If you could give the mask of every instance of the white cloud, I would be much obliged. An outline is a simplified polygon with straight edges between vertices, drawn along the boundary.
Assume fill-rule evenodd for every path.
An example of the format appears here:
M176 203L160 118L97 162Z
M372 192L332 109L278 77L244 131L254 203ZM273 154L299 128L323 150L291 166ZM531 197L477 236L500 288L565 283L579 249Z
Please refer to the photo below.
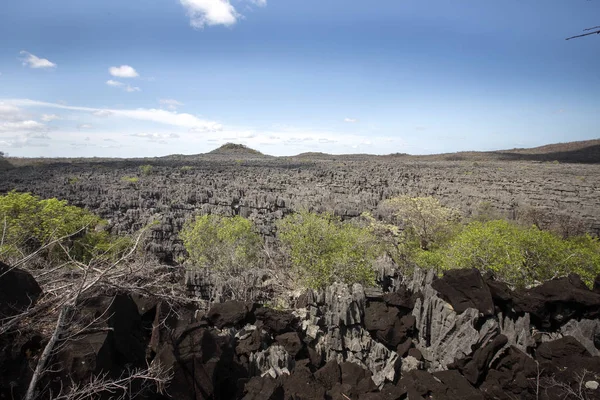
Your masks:
M107 110L100 110L92 112L92 115L103 118L111 116L113 113Z
M174 99L159 99L159 103L164 106L166 106L166 108L173 111L177 109L177 107L181 106L185 105L184 104Z
M24 50L19 53L24 57L22 59L23 65L28 67L37 69L42 68L55 68L57 65L47 59L40 58Z
M15 148L34 147L48 147L48 144L43 142L38 142L24 135L15 136L15 137L0 139L0 146L5 147Z
M143 132L145 133L136 133L129 135L131 136L141 138L146 138L152 141L154 141L160 139L173 139L181 137L177 134L173 133L168 134L152 133L147 133Z
M41 119L42 121L46 122L50 122L56 120L60 120L61 118L61 117L55 114L42 114Z
M187 11L190 21L191 26L198 29L202 29L206 25L211 26L218 25L231 26L235 24L240 16L228 0L180 0L180 2Z
M7 132L11 133L18 132L44 131L48 130L47 126L39 122L32 120L22 120L24 121L8 122L4 122L0 121L0 132Z
M109 86L116 87L120 87L124 86L124 83L117 81L113 80L109 80L105 83Z
M250 0L250 2L260 7L263 7L267 5L267 0Z
M113 87L122 88L127 92L138 92L142 90L138 87L133 87L128 84L129 85L126 85L122 82L113 80L109 80L105 83L109 86Z
M119 67L111 67L109 68L109 72L112 76L122 78L134 78L139 76L139 75L136 70L132 67L128 65L122 65Z
M166 125L175 126L188 129L197 132L214 132L222 130L222 125L216 122L202 119L187 113L180 113L159 109L146 109L142 108L136 109L101 109L89 107L69 106L56 103L43 102L29 99L12 99L10 100L4 100L4 104L23 107L44 107L93 113L100 111L111 113L112 117L126 118L130 119L160 123Z
M332 144L337 142L337 140L331 139L321 138L317 141L321 144Z
M49 140L50 138L47 132L31 132L24 135L28 138L35 139L40 139Z
M21 109L13 105L0 102L0 121L20 121L24 119L24 117Z
M354 123L358 122L358 120L353 118L346 118L345 117L344 122L349 123Z
M79 129L92 129L93 127L92 125L88 124L80 124L76 127Z

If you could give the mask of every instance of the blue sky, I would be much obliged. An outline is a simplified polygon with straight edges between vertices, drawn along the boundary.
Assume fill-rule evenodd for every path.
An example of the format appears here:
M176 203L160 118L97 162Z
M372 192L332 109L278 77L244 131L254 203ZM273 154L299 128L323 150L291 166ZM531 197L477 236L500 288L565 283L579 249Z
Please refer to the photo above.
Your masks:
M102 156L129 157L203 153L227 142L243 143L268 154L289 155L309 151L386 154L396 152L416 154L523 147L600 137L600 35L567 41L563 39L600 24L600 1L574 0L509 0L498 2L475 0L376 0L371 2L340 0L103 0L19 0L3 4L0 22L0 150L15 156Z

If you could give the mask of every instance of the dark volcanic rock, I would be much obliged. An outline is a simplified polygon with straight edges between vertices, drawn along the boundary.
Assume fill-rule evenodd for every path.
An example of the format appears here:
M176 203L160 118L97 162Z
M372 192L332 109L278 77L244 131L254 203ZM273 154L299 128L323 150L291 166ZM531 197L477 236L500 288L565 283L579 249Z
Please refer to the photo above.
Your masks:
M299 336L297 332L288 332L275 337L275 341L284 347L287 352L294 358L302 349L304 345Z
M266 307L258 307L254 313L256 319L262 322L262 327L269 332L273 334L278 335L283 333L295 331L297 327L298 319L291 312L276 310Z
M157 355L158 360L167 368L172 368L173 378L167 388L167 394L172 398L184 400L224 399L235 398L238 391L238 382L247 376L247 372L241 365L235 355L231 339L226 336L221 336L201 324L196 324L183 329L164 344Z
M436 279L432 282L432 286L439 294L441 298L450 303L456 312L460 314L468 308L474 308L478 310L485 316L490 316L494 314L494 306L490 290L477 269L455 269L446 271L441 279Z
M0 261L0 319L18 314L24 311L36 302L43 291L31 274L19 268L12 268Z
M485 346L477 349L473 355L460 360L457 363L457 367L464 376L471 384L476 386L480 384L485 377L489 368L491 361L498 351L506 345L508 341L507 337L503 335L499 335L492 341Z
M537 366L534 360L512 345L504 353L494 364L492 369L488 373L480 389L484 393L486 398L506 400L517 398L522 399L535 399L535 388L532 379L537 376L538 370Z
M280 382L270 377L260 378L262 377L253 377L245 384L243 400L284 400L284 391Z
M600 317L600 294L589 290L577 275L569 275L571 276L546 282L539 286L530 289L518 290L514 292L513 301L515 312L530 313L533 323L542 328L556 328L564 324L571 318L580 318L595 319Z
M328 362L323 367L316 371L314 375L317 380L322 385L328 390L332 389L337 383L341 382L341 372L340 367L336 360L332 360Z
M234 327L242 325L247 322L253 322L253 318L250 318L254 307L254 304L238 301L230 301L223 303L218 303L213 305L206 316L210 323L221 329L225 327Z
M447 395L454 396L454 400L483 400L484 398L483 394L472 386L467 379L454 370L448 370L446 371L441 371L433 373L433 376L439 380L448 387ZM452 396L447 398L452 399ZM442 398L441 396L436 398Z

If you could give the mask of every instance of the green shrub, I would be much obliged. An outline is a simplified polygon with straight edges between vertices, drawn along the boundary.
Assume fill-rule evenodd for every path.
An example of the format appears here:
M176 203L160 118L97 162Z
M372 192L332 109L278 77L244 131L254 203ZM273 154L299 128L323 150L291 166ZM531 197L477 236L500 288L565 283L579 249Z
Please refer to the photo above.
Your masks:
M541 230L534 226L522 227L504 220L496 220L487 222L476 221L471 223L443 248L438 251L436 262L438 267L447 268L477 268L483 271L493 271L496 276L514 286L525 286L573 273L578 273L587 284L592 284L595 277L600 271L600 242L589 236L585 236L564 240L551 232Z
M123 181L129 183L135 183L139 181L139 178L137 177L133 177L125 176L120 179Z
M153 167L152 165L146 164L148 165L143 165L139 167L140 172L144 175L149 175L152 173Z
M0 256L5 259L12 257L21 257L59 239L63 238L61 243L68 250L70 255L80 261L86 261L92 258L98 251L105 252L112 249L117 240L99 229L104 221L97 216L81 208L68 205L67 202L55 199L41 199L29 193L18 193L13 191L4 196L0 196L0 229L2 233L2 241L0 247ZM44 255L61 258L67 257L57 242L56 245L46 251ZM93 248L84 244L89 243L94 243Z
M438 200L432 197L420 197L414 198L407 196L400 196L383 202L381 209L393 216L393 222L398 223L404 227L403 235L405 240L409 242L417 242L416 245L426 251L441 245L456 233L456 229L459 227L460 213L455 209L443 206Z
M202 215L187 223L180 234L192 265L196 267L206 267L214 270L234 272L257 266L259 262L262 242L260 235L255 232L251 221L240 216L226 217L215 215Z
M381 252L381 248L377 243L377 239L371 229L342 222L337 218L329 214L318 215L307 211L291 215L278 222L278 237L287 248L292 264L300 273L307 286L315 289L324 287L336 281L347 283L360 283L372 286L375 282L375 273L372 267L373 262Z

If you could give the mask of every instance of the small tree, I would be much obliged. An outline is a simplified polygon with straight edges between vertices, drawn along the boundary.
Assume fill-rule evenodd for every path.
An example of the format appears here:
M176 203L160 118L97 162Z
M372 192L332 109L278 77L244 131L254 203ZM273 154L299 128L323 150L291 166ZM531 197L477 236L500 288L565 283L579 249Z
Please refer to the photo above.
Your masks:
M262 241L260 235L254 231L252 222L240 216L226 217L215 215L205 215L197 217L185 225L180 235L184 243L185 248L189 255L189 261L196 267L205 267L218 271L235 272L256 267L259 261Z
M396 222L404 226L404 232L405 238L409 241L417 241L420 248L425 251L430 250L433 244L441 244L451 236L455 231L458 225L460 218L460 214L457 210L443 206L438 200L432 197L418 197L414 198L407 196L401 196L384 201L381 207L382 211L389 213L395 218Z
M370 229L342 222L331 214L320 215L304 211L286 217L278 223L278 237L286 247L292 264L300 273L307 286L316 289L324 287L336 281L347 283L361 283L372 286L375 282L375 273L372 267L373 262L381 252L381 248L377 243L377 238Z
M600 271L600 242L588 235L565 240L550 232L541 230L534 226L525 228L504 220L484 222L472 222L442 250L438 251L443 268L477 268L484 271L492 271L501 279L515 286L524 286L573 273L579 274L586 283L591 285Z
M59 245L69 249L70 255L82 261L91 258L94 252L106 252L107 255L122 245L116 243L120 238L113 237L102 230L103 220L99 217L84 209L70 205L65 201L54 199L41 199L29 193L19 193L13 191L4 196L0 196L0 257L7 261L11 258L22 258L28 253L56 241L56 246L52 246L46 249L45 255L60 257L64 257L64 250L58 249Z
M147 164L139 167L140 172L144 175L149 175L152 173L153 167L152 165L148 164Z

